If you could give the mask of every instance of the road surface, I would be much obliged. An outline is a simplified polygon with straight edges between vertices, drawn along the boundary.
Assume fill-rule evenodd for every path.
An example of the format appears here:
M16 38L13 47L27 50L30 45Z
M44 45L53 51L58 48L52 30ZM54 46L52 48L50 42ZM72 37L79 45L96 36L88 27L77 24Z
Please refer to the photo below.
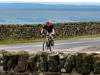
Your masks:
M90 48L98 46L99 48L100 44L100 37L98 38L92 38L78 39L65 40L55 41L55 47L54 51L79 51L82 50L80 51L84 50L87 51L84 49L89 48ZM13 44L2 46L0 46L0 50L4 50L13 51L25 50L31 52L32 52L42 51L42 42L38 42L36 43L27 43ZM99 51L100 50L96 51L99 52Z

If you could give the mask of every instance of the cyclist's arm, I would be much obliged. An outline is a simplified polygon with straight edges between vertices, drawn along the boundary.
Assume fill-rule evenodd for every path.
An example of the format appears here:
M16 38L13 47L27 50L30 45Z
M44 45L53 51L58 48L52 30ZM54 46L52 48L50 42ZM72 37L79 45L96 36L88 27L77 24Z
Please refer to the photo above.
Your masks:
M53 27L51 35L52 34L56 33L55 32L54 28Z
M46 27L44 26L41 30L41 34L45 31Z
M41 35L43 33L44 29L42 27L41 31Z

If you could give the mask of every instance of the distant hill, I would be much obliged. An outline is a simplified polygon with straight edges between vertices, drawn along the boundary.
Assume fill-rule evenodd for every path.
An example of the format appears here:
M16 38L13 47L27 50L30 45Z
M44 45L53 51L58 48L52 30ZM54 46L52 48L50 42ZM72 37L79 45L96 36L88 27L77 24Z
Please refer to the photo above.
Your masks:
M82 4L77 4L79 3L73 4L75 3L68 3L70 4L66 3L67 4L59 3L61 4L57 3L53 4L55 3L48 4L50 3L7 3L3 2L5 3L0 3L0 10L69 10L74 11L72 10L76 11L74 10L78 11L76 10L81 11L100 11L100 6L98 3L97 6L95 2L95 4L89 4L88 6L88 3Z

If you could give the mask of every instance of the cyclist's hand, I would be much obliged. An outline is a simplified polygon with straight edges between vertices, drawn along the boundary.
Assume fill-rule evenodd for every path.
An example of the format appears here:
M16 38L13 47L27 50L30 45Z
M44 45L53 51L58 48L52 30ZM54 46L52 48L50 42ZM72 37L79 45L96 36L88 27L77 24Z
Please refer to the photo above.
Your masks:
M41 33L42 36L44 36L44 33Z
M41 34L45 33L43 32L45 31L41 32Z
M51 33L50 36L51 36L55 34Z

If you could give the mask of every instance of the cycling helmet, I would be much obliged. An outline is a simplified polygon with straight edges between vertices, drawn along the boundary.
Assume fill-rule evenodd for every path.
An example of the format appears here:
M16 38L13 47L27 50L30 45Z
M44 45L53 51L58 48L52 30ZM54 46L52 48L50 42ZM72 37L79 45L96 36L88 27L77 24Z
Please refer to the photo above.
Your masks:
M48 22L47 20L46 25L52 25L52 24L49 20Z

